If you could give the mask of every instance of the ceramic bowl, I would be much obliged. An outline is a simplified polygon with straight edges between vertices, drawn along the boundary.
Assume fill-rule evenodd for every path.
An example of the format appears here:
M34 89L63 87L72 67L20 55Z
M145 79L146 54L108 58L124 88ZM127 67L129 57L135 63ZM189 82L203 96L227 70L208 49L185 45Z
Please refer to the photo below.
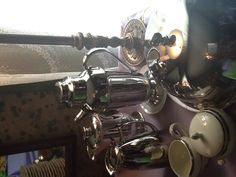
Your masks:
M234 147L235 141L234 134L235 136L235 128L234 124L231 119L223 110L213 109L207 109L209 110L204 110L196 114L190 123L189 132L190 137L194 140L192 142L194 146L194 147L198 153L206 157L212 158L215 157L223 157L230 153Z

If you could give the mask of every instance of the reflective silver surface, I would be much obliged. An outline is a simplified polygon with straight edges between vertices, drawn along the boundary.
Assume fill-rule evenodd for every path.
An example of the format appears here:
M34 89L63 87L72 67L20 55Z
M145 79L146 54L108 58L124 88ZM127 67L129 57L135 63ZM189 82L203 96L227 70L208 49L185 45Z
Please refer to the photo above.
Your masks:
M217 4L214 4L215 10L210 13L201 9L203 13L199 13L198 5L192 7L188 12L184 1L180 1L176 5L176 11L169 12L168 9L163 10L158 8L149 21L146 32L146 39L149 39L153 33L157 32L169 34L171 30L180 30L183 35L183 49L179 57L175 58L171 57L164 57L169 54L167 49L157 45L156 49L159 53L156 57L156 69L153 70L153 74L156 79L168 92L170 94L176 97L185 104L193 108L198 109L213 107L224 108L230 105L236 101L236 83L233 75L235 70L234 60L234 56L232 52L232 44L235 37L222 22L217 20L223 18L230 18L226 14L218 10Z
M84 141L86 142L87 148L87 152L90 158L93 160L95 159L95 152L98 147L102 137L101 136L102 128L102 124L100 120L100 118L98 114L93 114L89 116L88 117L90 124L87 126L83 126L82 132Z
M150 72L147 66L145 66L139 71L142 73L147 77L151 84L150 83L151 91L150 95L148 99L148 100L140 104L141 108L148 114L155 114L160 112L164 106L166 101L167 96L167 92L160 84L156 82L153 76L152 72Z
M141 113L137 112L133 112L131 115L123 113L119 113L108 115L104 115L95 113L87 114L86 116L86 120L87 124L83 125L82 128L82 132L83 138L86 144L87 152L89 157L93 160L95 159L96 153L104 137L105 138L113 138L118 137L120 136L120 132L119 127L126 123L131 122L139 121L140 122L144 121L144 119ZM126 129L124 133L126 134L130 134L132 132L131 131L130 127L126 127L129 129Z
M115 105L125 106L139 104L143 102L148 99L150 92L150 85L148 79L141 75L120 75L122 74L114 76L109 76L108 79L108 83L109 87L108 96L110 103L112 103ZM109 107L114 107L110 105L109 105Z
M144 121L144 119L143 115L139 112L134 112L130 115L125 113L118 112L118 113L113 114L109 116L110 115L101 115L101 119L103 127L104 135L105 136L109 135L110 133L110 132L114 134L115 131L117 135L119 133L117 128L124 124L128 122L139 121Z
M157 137L157 135L156 128L154 127L150 124L146 122L141 123L145 126L150 126L152 127L150 132L145 132L135 134L133 138L128 139L125 141L117 145L113 145L107 150L105 158L105 162L106 168L110 175L112 175L116 172L121 168L127 168L131 169L134 168L138 169L137 168L154 164L159 160L165 157L166 153L166 146L160 144L160 140Z
M107 72L100 68L91 68L89 71L87 70L83 72L79 75L74 77L68 77L62 81L56 84L59 92L62 92L58 96L61 101L68 104L82 106L86 103L96 110L109 109L113 109L126 106L139 104L147 99L150 93L150 89L149 82L147 78L140 74L133 74L117 72Z
M93 67L88 65L89 58L96 59L92 56L98 54L107 58L104 59L114 58L118 58L115 55L104 49L99 49L90 51L84 58L84 65L85 71L81 72L78 76L68 77L61 81L56 83L56 85L58 92L58 96L60 101L69 105L70 106L76 105L82 107L86 104L91 107L94 111L103 112L108 110L115 109L126 106L137 105L149 99L151 93L151 87L152 83L151 79L144 75L133 71L127 66L128 72L114 71L97 67ZM155 89L153 85L152 89Z

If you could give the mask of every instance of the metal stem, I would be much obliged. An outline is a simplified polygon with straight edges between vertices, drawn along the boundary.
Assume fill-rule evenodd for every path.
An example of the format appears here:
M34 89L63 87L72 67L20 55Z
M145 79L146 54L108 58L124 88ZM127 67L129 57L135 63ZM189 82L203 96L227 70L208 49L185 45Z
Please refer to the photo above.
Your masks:
M166 37L162 37L160 33L156 33L154 34L154 38L150 41L144 41L143 46L141 40L137 38L132 38L124 37L126 38L111 37L111 38L100 36L94 36L89 33L85 36L81 33L79 32L77 35L73 36L56 36L38 35L16 34L0 34L0 43L13 44L27 44L50 45L66 45L75 47L79 50L80 50L85 47L85 48L89 49L96 48L100 47L105 48L109 46L114 47L122 46L127 48L130 49L135 48L133 49L139 50L143 48L144 46L149 47L154 45L155 46L160 44L163 43L162 45L172 45L175 41L175 36L171 36L170 38ZM155 39L155 36L159 36L157 37Z

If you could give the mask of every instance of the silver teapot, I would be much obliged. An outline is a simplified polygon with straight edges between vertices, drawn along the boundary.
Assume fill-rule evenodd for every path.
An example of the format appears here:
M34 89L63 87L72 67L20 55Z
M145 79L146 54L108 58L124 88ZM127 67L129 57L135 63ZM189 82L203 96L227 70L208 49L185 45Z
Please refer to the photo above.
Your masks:
M103 139L113 139L117 137L119 137L120 134L119 127L126 123L131 122L136 122L136 121L140 122L144 121L144 118L142 114L138 112L134 112L130 115L125 113L117 112L115 113L103 115L105 114L102 114L92 113L86 116L86 118L85 123L81 122L82 128L82 136L86 144L86 147L88 155L92 160L95 160L96 156L96 151L98 150L101 143ZM130 126L126 126L124 131L124 135L127 135L131 133L131 128ZM141 127L136 127L139 128Z

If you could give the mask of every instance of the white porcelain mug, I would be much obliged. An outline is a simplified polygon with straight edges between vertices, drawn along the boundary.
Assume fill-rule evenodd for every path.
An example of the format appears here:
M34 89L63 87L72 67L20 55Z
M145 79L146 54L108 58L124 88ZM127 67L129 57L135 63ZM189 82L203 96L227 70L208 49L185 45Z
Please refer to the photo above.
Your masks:
M188 137L188 133L186 128L181 124L177 123L172 123L169 129L170 134L176 139L171 142L168 151L168 157L170 165L175 174L179 177L196 177L200 174L204 167L207 161L207 159L200 155L195 149L192 143L192 139Z

